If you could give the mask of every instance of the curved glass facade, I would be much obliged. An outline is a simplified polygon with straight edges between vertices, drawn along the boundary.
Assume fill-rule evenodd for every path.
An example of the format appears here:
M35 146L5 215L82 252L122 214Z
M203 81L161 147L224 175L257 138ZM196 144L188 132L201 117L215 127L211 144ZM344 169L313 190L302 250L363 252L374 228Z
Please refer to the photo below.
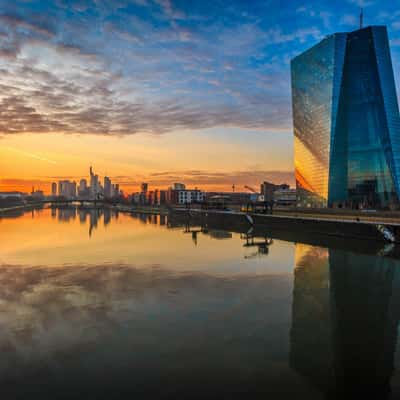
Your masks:
M350 33L340 33L329 36L318 44L292 60L292 94L294 129L296 182L298 193L298 205L308 207L321 207L336 205L348 206L381 207L398 202L400 190L398 183L400 159L400 122L386 27L369 27Z

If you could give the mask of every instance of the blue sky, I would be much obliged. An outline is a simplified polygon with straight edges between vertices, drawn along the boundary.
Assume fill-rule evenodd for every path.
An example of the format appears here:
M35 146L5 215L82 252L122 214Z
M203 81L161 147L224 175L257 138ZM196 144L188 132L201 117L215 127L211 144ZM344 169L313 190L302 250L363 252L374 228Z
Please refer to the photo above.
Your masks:
M365 24L386 24L388 28L396 78L400 59L400 1L348 0L337 1L213 0L78 0L74 1L18 0L0 0L0 136L34 133L123 136L139 134L166 135L183 131L208 137L212 140L241 143L252 142L254 146L283 147L283 159L290 160L292 149L292 132L290 78L290 59L333 32L357 30L359 9L363 5ZM287 160L287 171L293 167ZM275 169L264 164L263 169Z

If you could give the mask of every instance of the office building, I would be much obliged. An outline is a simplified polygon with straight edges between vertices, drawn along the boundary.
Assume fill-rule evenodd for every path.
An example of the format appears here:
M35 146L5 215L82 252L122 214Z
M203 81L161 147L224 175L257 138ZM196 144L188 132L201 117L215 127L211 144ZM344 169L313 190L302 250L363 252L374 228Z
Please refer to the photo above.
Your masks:
M146 193L148 190L148 183L142 183L141 186L141 191L142 193Z
M87 190L87 180L85 179L81 179L79 185L79 192L83 192Z
M51 185L51 192L52 196L57 196L57 183L55 182L54 181Z
M114 196L113 195L112 185L111 181L109 177L105 176L104 179L104 196L107 200L108 199Z
M98 198L101 193L102 192L101 187L99 180L99 176L94 174L92 166L90 168L90 193L92 197L97 198Z
M81 179L79 183L78 190L78 196L82 198L89 198L90 196L90 190L87 184L87 180L85 179Z
M63 180L58 182L58 193L59 195L68 199L71 199L76 197L76 181L72 182L68 180Z
M295 154L295 169L298 206L309 207L387 207L398 203L400 191L400 119L387 32L385 26L370 26L348 33L336 33L327 37L313 47L292 60L291 67Z

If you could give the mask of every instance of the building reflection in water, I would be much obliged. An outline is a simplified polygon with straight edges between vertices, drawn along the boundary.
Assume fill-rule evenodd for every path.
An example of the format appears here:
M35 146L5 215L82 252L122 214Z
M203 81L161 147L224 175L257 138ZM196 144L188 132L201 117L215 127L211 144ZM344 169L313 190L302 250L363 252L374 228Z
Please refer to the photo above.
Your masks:
M73 206L69 207L68 206L66 207L58 208L58 221L63 222L68 222L71 220L75 220L77 213L76 207Z
M147 390L162 388L161 381L170 386L195 383L207 389L207 380L215 379L214 388L227 391L278 393L274 398L363 398L388 399L392 393L399 394L400 378L395 373L395 354L400 313L400 282L399 261L394 258L284 242L274 235L274 241L266 235L271 232L249 232L239 235L203 225L190 226L168 217L143 214L123 214L115 228L136 220L150 225L133 223L116 232L114 239L107 244L101 231L85 244L87 226L90 234L114 222L119 214L109 208L71 208L51 210L52 223L39 212L35 215L51 238L57 223L67 238L80 232L79 242L60 241L53 256L35 259L38 267L32 267L24 245L16 248L23 256L18 263L8 261L0 270L0 342L0 386L5 382L15 382L12 389L28 390L46 382L58 391L71 387L75 392L82 387L102 393L102 383L109 382L113 391L123 385L127 391L133 391L144 382ZM53 244L49 242L46 253L41 243L29 254L51 253ZM28 213L29 225L21 225L21 236L33 225ZM65 221L75 221L75 230L68 230ZM87 250L83 258L68 254ZM200 251L193 251L190 241L200 246ZM113 236L112 226L107 229L107 237ZM65 263L54 268L54 260ZM281 396L288 389L290 397ZM292 273L294 248L294 280Z
M109 208L105 208L104 211L104 226L106 226L110 224L111 220L111 210Z
M78 214L80 224L85 225L89 220L89 238L92 235L94 230L97 229L98 225L100 219L103 218L104 227L108 226L113 218L116 219L118 218L118 212L112 210L108 208L96 207L78 207L74 205L62 207L51 207L51 216L54 220L56 217L59 222L69 222L75 220Z
M390 397L390 382L394 372L394 359L397 337L397 328L400 317L400 274L397 260L371 255L362 255L336 249L326 249L300 244L296 244L296 263L294 279L290 357L291 367L305 377L329 398L355 398L359 395L368 395L368 398L383 399Z
M165 226L166 224L166 216L164 215L160 215L159 218L160 226Z

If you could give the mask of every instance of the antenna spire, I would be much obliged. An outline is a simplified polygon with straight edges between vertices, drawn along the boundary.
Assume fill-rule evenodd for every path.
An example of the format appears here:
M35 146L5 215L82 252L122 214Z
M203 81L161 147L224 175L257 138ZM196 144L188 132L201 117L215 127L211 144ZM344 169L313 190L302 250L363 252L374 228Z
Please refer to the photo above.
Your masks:
M359 16L360 20L360 29L364 28L363 27L363 8L361 8L360 11L360 18Z

